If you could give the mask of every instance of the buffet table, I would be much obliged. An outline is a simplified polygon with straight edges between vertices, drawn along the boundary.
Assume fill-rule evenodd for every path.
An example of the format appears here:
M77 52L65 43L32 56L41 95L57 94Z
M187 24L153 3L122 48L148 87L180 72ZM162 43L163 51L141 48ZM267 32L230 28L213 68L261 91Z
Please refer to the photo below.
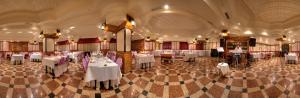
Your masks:
M22 54L12 54L11 59L11 63L14 64L22 64L24 61L24 55Z
M67 71L68 67L68 63L67 63L68 61L65 61L66 63L62 64L59 64L60 60L64 58L66 58L66 56L50 56L48 57L44 57L42 61L42 64L45 65L46 69L45 68L47 74L48 72L48 66L51 70L52 68L52 74L54 77L58 77L63 74L63 73Z
M104 81L105 83L105 88L108 88L108 84L107 82L108 80L112 80L114 81L113 84L119 84L120 78L121 80L122 74L120 68L117 64L109 59L110 58L104 57L99 58L93 57L92 57L89 62L88 67L86 72L84 81L86 82L90 82L94 80L99 81Z
M149 64L149 67L151 67L151 63L154 63L155 61L154 55L146 54L137 54L136 56L135 54L136 68L143 68L144 63L145 64Z

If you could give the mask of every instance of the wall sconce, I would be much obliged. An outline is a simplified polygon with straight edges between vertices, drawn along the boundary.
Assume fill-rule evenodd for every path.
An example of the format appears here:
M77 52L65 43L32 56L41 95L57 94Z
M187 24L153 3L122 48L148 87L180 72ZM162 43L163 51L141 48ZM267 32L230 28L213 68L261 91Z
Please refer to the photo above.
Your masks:
M103 24L102 22L102 24L100 28L101 30L105 30L106 26L106 19Z
M149 35L146 39L146 41L150 41L150 38Z
M43 31L41 31L39 37L42 38L44 37Z
M286 37L286 35L283 35L282 40L285 40L283 41L287 40Z
M207 38L205 38L205 40L207 43L209 39Z
M136 22L135 22L134 18L127 14L126 17L127 21L131 23L132 26L136 26Z
M60 29L56 29L56 32L57 36L61 36L62 35L60 31Z

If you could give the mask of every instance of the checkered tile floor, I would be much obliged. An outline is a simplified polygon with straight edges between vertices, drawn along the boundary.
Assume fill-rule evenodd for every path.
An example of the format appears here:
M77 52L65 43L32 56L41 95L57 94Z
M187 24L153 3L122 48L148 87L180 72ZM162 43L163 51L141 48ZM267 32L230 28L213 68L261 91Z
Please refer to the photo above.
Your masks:
M42 98L46 97L51 98L55 97L62 98L60 97L75 98L94 98L100 97L104 98L109 97L111 98L116 97L126 98L147 97L153 98L154 97L173 98L177 97L206 98L206 97L211 98L262 98L267 97L274 98L281 97L300 98L300 66L295 64L282 64L280 58L274 58L270 60L261 60L255 63L250 67L246 69L238 68L232 68L230 73L224 77L220 77L217 73L217 69L213 66L217 64L216 59L210 58L197 58L195 63L184 62L181 60L176 60L173 64L163 65L158 62L150 69L146 71L141 69L135 70L129 73L125 74L121 80L121 85L117 88L107 90L103 88L96 90L90 87L83 86L83 81L84 73L81 69L80 65L78 65L71 63L68 72L64 73L64 75L58 78L52 78L50 74L45 74L43 65L37 62L30 62L26 61L24 65L12 65L7 62L2 63L0 66L0 98L10 97L17 98Z

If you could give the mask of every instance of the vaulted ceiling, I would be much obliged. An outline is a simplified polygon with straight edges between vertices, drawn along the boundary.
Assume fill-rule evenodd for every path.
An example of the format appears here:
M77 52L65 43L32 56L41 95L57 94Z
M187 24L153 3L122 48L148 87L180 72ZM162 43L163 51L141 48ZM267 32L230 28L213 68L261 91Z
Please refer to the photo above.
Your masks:
M38 36L41 29L47 33L53 33L58 28L63 30L63 36L60 40L71 38L75 39L83 37L98 37L102 38L107 37L113 37L112 33L104 33L97 27L106 20L108 24L118 25L122 23L125 19L126 14L133 16L137 23L134 33L133 39L141 39L149 36L153 39L157 39L169 41L189 41L195 39L198 35L202 35L199 39L209 38L211 40L215 40L219 38L219 34L222 29L229 29L230 33L234 35L249 36L256 37L266 42L274 42L273 39L286 35L292 40L300 40L300 34L297 33L300 31L300 0L0 0L0 40L39 40ZM164 5L169 5L169 9L164 9ZM246 31L250 31L254 34L245 34Z

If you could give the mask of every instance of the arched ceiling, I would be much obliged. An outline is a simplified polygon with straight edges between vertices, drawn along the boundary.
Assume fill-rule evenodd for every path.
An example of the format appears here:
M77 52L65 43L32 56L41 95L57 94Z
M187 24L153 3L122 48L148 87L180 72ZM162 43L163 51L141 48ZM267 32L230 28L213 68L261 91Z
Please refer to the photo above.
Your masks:
M125 19L125 15L130 14L136 21L137 25L134 32L133 39L137 39L144 38L149 36L153 39L159 39L169 41L189 41L195 39L199 34L203 37L199 39L209 38L213 40L218 38L221 29L229 29L232 34L246 36L261 37L270 39L274 39L286 34L292 39L296 40L300 40L300 34L296 33L300 31L300 0L16 0L0 0L0 40L39 40L38 36L40 31L42 30L46 33L54 33L56 28L62 29L63 33L61 40L69 38L92 37L113 37L112 33L103 33L103 31L99 30L98 26L106 20L107 24L120 25ZM251 35L247 35L243 33L250 30L254 33ZM171 7L167 10L162 7L167 4ZM267 32L269 35L262 35L261 32Z

